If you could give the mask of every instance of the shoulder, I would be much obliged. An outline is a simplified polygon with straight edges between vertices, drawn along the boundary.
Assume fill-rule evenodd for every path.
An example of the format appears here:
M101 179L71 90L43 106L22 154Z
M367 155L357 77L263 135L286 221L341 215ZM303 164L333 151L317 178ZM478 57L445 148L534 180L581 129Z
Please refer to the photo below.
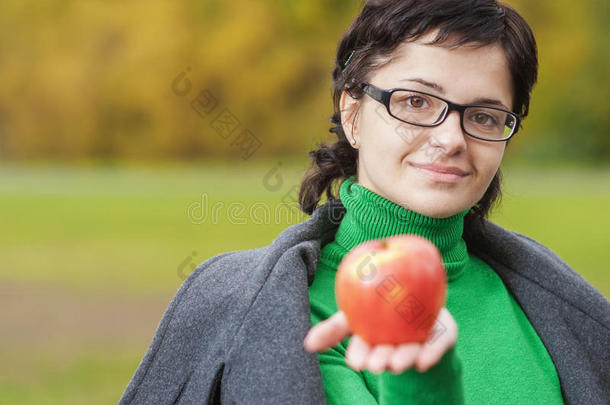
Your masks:
M602 324L606 329L610 328L610 303L606 297L594 287L554 251L539 241L522 233L508 229L486 220L485 225L486 230L484 234L464 236L470 249L478 256L489 264L503 279L507 286L522 299L534 299L535 295L548 294L593 319L598 323Z
M588 284L567 262L551 249L539 241L527 235L501 226L493 222L485 220L485 233L478 235L471 235L467 243L475 252L502 264L511 271L519 273L524 276L538 281L542 281L545 286L553 282L554 277L560 277L562 281L568 279L577 285Z
M559 255L543 244L531 237L519 232L504 227L489 220L485 220L484 232L473 235L464 235L468 248L474 251L494 258L506 264L517 262L534 260L541 261L548 265L558 269L570 272L575 272Z
M210 307L240 307L239 303L245 304L247 290L255 290L257 281L261 278L256 276L257 268L256 264L264 254L265 248L231 251L218 254L203 261L192 271L179 288L170 304L168 311L172 310L173 305L177 314L200 314L196 317L200 318L209 313ZM205 307L206 311L200 312Z
M283 284L294 284L305 287L302 292L306 295L306 287L312 283L320 256L320 245L333 237L339 222L332 219L335 211L341 213L341 201L332 201L321 206L305 221L289 226L279 233L271 243L259 248L221 253L206 260L197 266L185 280L167 309L183 315L196 316L200 319L213 307L215 313L244 313L261 293L269 295L281 295L282 288L262 288L267 284L272 284L277 280ZM201 313L202 307L206 307L208 311Z
M223 293L233 297L239 296L230 291L234 288L226 281L231 279L230 272L226 270L241 262L253 253L236 251L218 254L206 260L194 269L181 285L169 304L162 317L148 349L128 385L119 403L173 403L189 380L192 373L197 366L197 360L206 352L211 356L209 373L215 373L223 350L223 342L218 341L215 331L224 330L230 337L230 332L236 330L236 323L227 310L229 304L223 304ZM224 283L226 288L219 288Z
M200 372L209 374L210 381L217 373L230 350L246 341L239 333L251 325L272 324L269 330L282 325L292 331L299 320L306 325L307 283L312 278L320 256L320 241L332 237L332 233L337 224L327 219L328 203L324 209L318 209L307 221L287 227L270 244L260 248L232 251L215 255L200 263L182 283L164 313L146 353L128 386L120 403L131 403L134 399L140 403L173 403L190 379L190 375L201 365L201 359L206 358L206 367ZM284 308L303 308L302 317L287 316ZM208 379L198 375L200 382Z

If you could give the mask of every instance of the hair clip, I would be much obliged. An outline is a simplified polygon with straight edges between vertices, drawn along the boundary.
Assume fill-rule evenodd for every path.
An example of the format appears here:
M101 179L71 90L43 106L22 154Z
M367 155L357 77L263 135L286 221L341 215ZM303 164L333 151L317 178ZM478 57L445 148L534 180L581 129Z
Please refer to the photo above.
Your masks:
M344 64L344 69L347 66L351 59L354 54L355 50L353 50L350 54L345 63Z

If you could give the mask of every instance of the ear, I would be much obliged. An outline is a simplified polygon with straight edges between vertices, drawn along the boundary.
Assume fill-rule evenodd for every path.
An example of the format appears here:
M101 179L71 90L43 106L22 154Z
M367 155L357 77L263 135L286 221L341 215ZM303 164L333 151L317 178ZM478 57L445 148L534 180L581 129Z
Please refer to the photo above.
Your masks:
M358 142L358 115L357 113L360 106L360 102L351 96L347 91L343 91L340 100L341 121L345 134L349 141L355 140L356 145Z

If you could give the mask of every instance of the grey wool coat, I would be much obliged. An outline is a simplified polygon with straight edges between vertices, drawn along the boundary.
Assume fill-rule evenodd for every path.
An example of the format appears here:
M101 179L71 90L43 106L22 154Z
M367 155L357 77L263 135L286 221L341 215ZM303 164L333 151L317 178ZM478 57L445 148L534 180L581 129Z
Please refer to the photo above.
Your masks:
M309 218L282 231L271 244L261 248L227 252L211 257L199 265L182 284L163 315L149 347L120 399L121 404L324 404L325 398L317 354L305 352L301 343L310 327L308 287L313 281L322 246L332 240L345 210L339 199L333 199L317 208ZM610 302L549 249L529 237L506 229L488 221L489 234L465 240L469 249L493 268L516 298L546 347L555 365L566 404L610 404Z

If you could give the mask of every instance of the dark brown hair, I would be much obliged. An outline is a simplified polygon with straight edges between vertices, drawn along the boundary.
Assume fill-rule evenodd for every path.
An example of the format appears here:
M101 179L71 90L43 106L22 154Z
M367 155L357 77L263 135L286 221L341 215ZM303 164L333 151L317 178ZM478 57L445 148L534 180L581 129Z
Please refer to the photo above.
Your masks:
M481 46L499 44L504 51L510 70L514 94L513 111L523 119L528 115L531 91L537 79L538 64L536 43L531 29L525 20L512 8L506 4L493 0L369 0L344 33L338 44L334 69L332 73L334 113L330 120L333 125L329 131L337 136L337 141L329 145L317 144L319 148L309 152L312 161L300 187L299 202L301 210L308 214L312 213L318 205L325 191L328 200L338 198L333 187L348 177L357 174L358 150L353 148L347 140L341 123L340 100L342 92L346 91L355 98L360 98L364 95L359 85L375 70L390 62L393 51L404 41L414 41L433 30L438 30L436 38L428 43L448 47L456 47L466 44ZM498 170L481 200L477 202L465 217L465 232L483 232L483 220L501 197L502 172Z

